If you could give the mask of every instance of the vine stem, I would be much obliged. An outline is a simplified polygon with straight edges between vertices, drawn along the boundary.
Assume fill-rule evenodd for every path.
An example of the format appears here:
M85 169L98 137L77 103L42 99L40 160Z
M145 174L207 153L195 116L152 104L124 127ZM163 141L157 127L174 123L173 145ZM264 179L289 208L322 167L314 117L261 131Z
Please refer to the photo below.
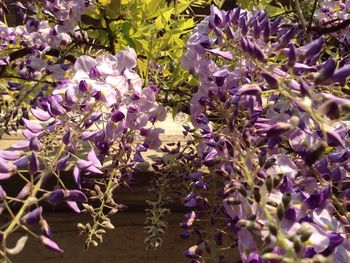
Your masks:
M307 28L305 19L304 18L303 14L301 9L300 2L299 0L295 0L295 10L297 15L300 20L301 25L306 35L308 43L309 42L313 41L312 40L310 33Z
M210 205L210 219L209 217L210 231L209 241L210 249L210 255L211 263L215 263L218 262L217 250L216 246L215 237L215 228L210 224L211 220L214 216L215 201L216 179L214 175L214 171L212 169L211 171L211 178L212 180L210 184L210 201L209 199Z
M308 29L307 29L309 32L312 26L313 18L318 4L318 0L315 0L313 6L312 12L310 17L309 20Z
M66 145L62 142L60 146L50 164L47 169L46 173L42 174L38 181L34 186L32 191L29 196L25 201L21 208L13 219L10 224L6 229L3 234L3 238L5 241L7 237L16 226L18 225L23 214L28 207L31 206L34 200L36 195L40 189L41 185L43 182L46 176L52 173L57 162L61 156L65 149ZM88 114L85 115L79 123L78 126L82 125L85 121L91 114L96 105L94 105ZM6 247L5 250L3 251L6 251Z
M59 158L64 150L66 144L62 143L60 148L55 156L53 161L50 166L47 172L41 176L41 177L38 181L34 186L29 198L26 199L26 200L19 211L14 218L11 223L4 232L4 240L9 235L14 228L19 222L23 214L27 208L28 207L32 204L33 200L40 189L40 187L45 177L52 172L55 163Z

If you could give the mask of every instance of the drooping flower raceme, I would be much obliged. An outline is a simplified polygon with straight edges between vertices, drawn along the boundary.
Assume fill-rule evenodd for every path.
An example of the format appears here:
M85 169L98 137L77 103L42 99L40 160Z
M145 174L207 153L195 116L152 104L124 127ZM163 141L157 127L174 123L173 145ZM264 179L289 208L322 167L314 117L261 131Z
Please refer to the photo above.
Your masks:
M79 57L74 66L74 75L69 79L62 79L52 93L42 97L31 107L29 119L22 119L26 128L23 132L26 140L12 146L13 150L0 151L0 180L10 180L17 172L25 181L15 200L6 195L6 189L1 188L1 201L2 213L17 203L21 203L21 208L15 215L11 222L4 224L0 233L3 241L15 230L22 225L29 228L33 225L42 224L42 233L40 239L44 245L55 251L63 251L50 238L48 223L44 220L41 206L43 201L55 206L65 204L78 213L81 208L77 203L84 203L84 208L95 218L92 225L79 225L80 229L88 234L87 245L95 244L104 232L103 228L113 228L106 214L113 214L122 207L113 200L113 191L118 187L129 184L134 163L143 161L142 154L150 148L158 148L160 143L159 135L163 130L155 126L156 121L164 120L166 115L165 109L155 101L158 88L153 85L143 88L141 79L134 70L137 60L135 51L129 48L114 55L100 55L95 58L84 56ZM72 188L68 188L66 179L62 176L62 172L69 169L73 170L72 180L76 183ZM90 198L98 203L96 209L89 205ZM29 174L22 174L21 169L27 169ZM12 252L8 248L2 247L3 251Z
M172 153L169 149L165 151L182 157L183 167L188 167L178 175L189 182L191 190L185 199L185 205L193 210L181 225L186 229L183 238L192 234L198 237L198 243L186 251L186 256L197 262L208 259L212 262L223 262L227 249L222 245L226 242L230 247L237 247L243 262L308 262L312 259L329 257L335 262L349 262L350 258L348 235L349 214L342 204L348 203L349 162L348 157L350 126L348 121L350 101L342 92L350 74L349 65L340 64L331 57L325 57L323 51L325 36L318 36L310 43L301 46L294 40L298 31L296 26L282 24L280 17L270 21L265 11L259 10L252 13L237 8L232 11L221 11L212 5L210 16L206 17L194 30L187 44L187 50L182 59L182 66L198 78L199 88L190 101L191 123L195 129L185 126L185 133L190 139L184 149ZM164 160L156 162L154 166L166 167ZM209 223L205 229L202 223L206 218Z
M15 9L19 18L20 24L14 27L9 27L0 21L0 42L1 46L0 55L0 74L3 80L1 87L1 104L4 108L0 115L1 125L1 131L0 135L11 130L17 130L22 123L21 118L22 116L26 118L28 114L27 109L28 103L34 104L36 99L46 93L51 87L56 85L56 81L63 79L66 72L75 60L69 53L71 49L70 45L73 38L81 38L85 33L81 30L75 31L81 16L89 5L90 1L42 1L42 6L36 6L32 3L27 3L23 4L19 2L11 4L11 9ZM43 8L41 16L37 16L42 7Z

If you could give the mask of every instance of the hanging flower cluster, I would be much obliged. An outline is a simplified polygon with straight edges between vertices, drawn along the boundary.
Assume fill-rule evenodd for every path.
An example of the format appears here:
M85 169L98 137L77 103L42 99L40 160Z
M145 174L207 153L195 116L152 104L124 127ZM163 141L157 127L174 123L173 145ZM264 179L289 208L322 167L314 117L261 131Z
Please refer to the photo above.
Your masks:
M43 0L42 3L45 12L57 22L57 26L56 24L57 31L70 32L74 32L75 28L80 20L80 16L85 12L85 9L91 5L91 1L89 0Z
M93 225L79 225L80 229L88 234L87 245L96 245L98 240L102 241L103 228L114 228L107 216L116 212L122 207L113 200L113 191L120 186L127 185L131 178L132 169L135 163L143 161L141 153L160 146L159 134L164 130L155 127L155 122L166 118L166 110L155 101L158 88L153 85L142 89L142 82L138 74L134 71L137 61L136 52L129 48L114 55L99 55L95 58L84 56L79 57L74 65L74 75L69 79L61 80L51 94L41 97L30 109L31 119L22 118L26 129L22 132L26 140L12 146L13 150L0 151L0 180L5 180L17 174L23 179L24 185L15 197L7 196L5 188L0 188L1 213L7 212L12 216L1 227L2 255L13 254L13 250L6 247L6 240L10 234L19 228L27 229L38 224L42 226L42 234L33 234L53 251L62 251L51 239L51 233L42 213L42 203L45 202L54 206L65 204L77 212L81 212L78 203L84 203L84 207L94 218ZM67 180L61 172L73 169L72 179L76 184L71 188L67 186ZM87 193L91 200L98 201L98 206L94 208L88 204ZM19 210L12 210L14 205L21 205ZM28 170L28 174L24 174L22 169ZM108 214L104 214L107 209Z
M18 11L17 15L23 24L13 27L9 27L0 21L0 41L1 45L0 56L0 73L1 77L8 80L7 85L2 85L1 90L1 107L5 108L0 115L2 133L17 129L21 123L21 117L28 117L26 101L34 104L36 99L46 93L56 81L64 78L64 74L75 59L68 56L67 50L72 41L72 37L81 38L84 33L83 31L75 32L77 26L81 15L89 5L89 2L83 1L43 1L45 19L39 19L38 13L40 9L32 3L23 4L19 2L14 3L10 6Z
M350 124L349 120L350 100L342 92L350 74L350 65L344 65L322 50L325 40L322 35L306 45L300 45L294 40L298 31L297 26L281 24L281 18L270 20L263 9L252 13L237 8L232 11L221 11L212 5L210 14L196 27L187 43L187 50L182 59L183 66L198 78L199 85L190 102L190 120L195 129L185 126L184 134L189 136L189 143L182 149L163 149L170 155L178 156L186 169L179 175L191 185L184 205L194 210L186 215L186 220L181 224L186 230L182 235L185 239L192 235L197 236L198 242L186 251L186 256L197 262L223 262L227 247L237 247L243 262L317 262L311 260L324 260L329 257L335 262L350 262L349 227L349 148ZM155 163L154 167L168 167L163 159ZM203 226L203 222L208 222L208 226Z

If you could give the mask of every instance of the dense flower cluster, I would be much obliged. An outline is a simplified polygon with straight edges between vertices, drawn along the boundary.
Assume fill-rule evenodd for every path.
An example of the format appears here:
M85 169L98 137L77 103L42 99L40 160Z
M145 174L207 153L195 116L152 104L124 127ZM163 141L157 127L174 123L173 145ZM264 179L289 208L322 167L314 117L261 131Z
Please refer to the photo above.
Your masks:
M58 56L61 54L65 54L69 44L72 42L72 37L82 37L83 31L75 32L77 26L81 15L90 3L85 1L43 1L44 12L47 20L39 19L37 15L40 9L31 3L23 4L19 2L12 4L11 8L15 8L18 12L18 16L24 24L13 27L9 27L0 21L0 41L1 45L0 56L0 75L4 78L8 79L8 85L1 87L2 96L1 107L7 108L1 112L0 119L2 124L2 128L7 133L9 129L16 130L21 123L21 117L27 117L27 108L24 102L31 101L33 105L36 99L42 95L54 85L56 81L64 78L65 73L72 64L72 59L66 59ZM7 74L3 74L6 68L12 68L7 70ZM11 100L15 97L15 101Z
M44 11L56 21L57 21L57 30L65 32L74 32L75 28L80 20L80 16L84 13L86 8L91 4L91 0L53 0L55 1L49 0L42 0L42 4L44 8Z
M279 17L271 20L263 9L252 12L239 9L223 11L211 5L210 15L201 21L188 39L186 52L181 59L182 66L193 76L185 88L191 86L190 92L181 89L174 98L186 93L192 99L188 102L191 126L183 125L187 143L171 143L160 148L166 154L151 164L156 174L153 189L157 199L147 211L146 230L149 235L145 243L157 248L161 243L160 235L167 226L163 219L168 210L165 206L176 195L180 196L189 210L180 226L184 229L181 238L195 237L197 242L184 252L193 262L232 262L231 254L237 251L242 262L350 262L349 224L350 220L350 130L349 65L341 55L344 49L324 48L330 38L322 34L333 33L343 44L348 42L349 1L323 0L315 12L314 29L325 27L324 31L314 30L313 40L305 45L305 38L300 42L301 27ZM105 35L104 41L89 38L79 26L80 17L94 1L44 0L38 3L38 10L31 2L26 6L20 2L12 4L23 24L12 28L0 21L0 78L7 80L0 83L0 134L22 127L25 140L13 145L11 150L0 150L0 182L10 181L16 177L22 179L14 196L4 184L0 183L0 214L5 216L0 231L0 255L6 259L22 250L28 237L19 238L15 247L9 248L6 242L12 233L22 228L51 250L64 252L51 238L52 234L43 212L44 203L53 206L66 205L76 212L83 210L92 216L93 224L78 224L78 228L87 235L86 245L98 245L106 229L114 228L108 217L124 207L114 200L114 190L120 187L129 187L136 163L145 161L141 154L149 149L158 149L162 145L159 135L165 131L155 125L166 118L166 109L156 101L159 88L152 84L145 87L136 69L138 56L131 47L117 53L115 25L125 16L111 19L100 4L100 25L88 27ZM149 80L149 69L154 69L156 82L163 75L177 83L178 68L172 77L151 58L143 75ZM100 50L95 57L88 55L92 49ZM68 179L65 171L73 171Z
M190 102L191 123L198 131L185 126L185 133L193 140L188 142L197 146L197 154L181 155L192 162L192 173L183 176L192 182L192 190L185 199L185 205L195 210L186 215L186 221L181 225L188 230L183 234L186 238L192 233L198 236L198 243L186 251L186 255L198 262L208 257L215 262L224 262L223 235L238 248L243 262L296 262L331 256L334 262L350 262L349 228L349 214L344 206L349 199L349 147L350 125L348 120L350 100L339 95L350 73L350 66L340 64L331 57L324 61L320 59L323 51L324 37L322 36L302 47L295 43L296 27L283 25L280 18L271 21L265 11L259 10L252 13L237 8L232 11L222 11L212 6L210 16L206 17L195 29L187 44L187 51L182 59L182 65L199 79L199 85ZM197 227L204 218L208 218L211 230L204 231Z
M47 222L43 219L41 202L45 201L52 205L66 204L77 212L81 211L77 203L89 201L81 189L88 189L92 199L101 201L101 206L94 210L86 203L84 207L95 219L93 227L79 227L89 234L87 245L97 242L104 228L112 228L104 212L107 208L114 214L121 206L114 202L112 193L114 189L130 180L131 170L135 163L143 161L141 153L150 148L160 147L159 135L163 130L154 126L156 121L166 119L166 110L155 101L158 88L153 85L142 89L142 82L138 74L134 71L137 61L136 52L129 48L115 55L100 55L95 58L84 56L79 57L74 65L74 74L72 78L61 80L52 93L41 97L30 109L31 114L37 121L22 118L26 129L22 132L26 140L12 146L13 151L0 151L0 181L21 173L20 169L27 168L29 175L21 174L26 183L15 199L6 196L6 189L0 188L1 210L13 213L10 208L13 203L22 203L22 207L9 224L5 224L0 233L3 241L17 227L24 225L28 227L40 223L43 230L41 241L50 248L56 251L62 250L49 239L50 235ZM74 189L68 189L61 175L62 171L73 168ZM50 180L56 181L56 185L45 184ZM12 253L5 246L2 251ZM84 151L89 152L85 157Z

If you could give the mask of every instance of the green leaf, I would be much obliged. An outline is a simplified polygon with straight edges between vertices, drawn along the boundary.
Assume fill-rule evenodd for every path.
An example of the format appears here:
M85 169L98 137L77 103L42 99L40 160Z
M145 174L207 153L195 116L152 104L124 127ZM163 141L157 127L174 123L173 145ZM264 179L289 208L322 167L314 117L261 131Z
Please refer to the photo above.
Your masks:
M121 8L121 0L107 0L110 2L106 7L106 12L107 16L111 18L115 18L120 14Z

